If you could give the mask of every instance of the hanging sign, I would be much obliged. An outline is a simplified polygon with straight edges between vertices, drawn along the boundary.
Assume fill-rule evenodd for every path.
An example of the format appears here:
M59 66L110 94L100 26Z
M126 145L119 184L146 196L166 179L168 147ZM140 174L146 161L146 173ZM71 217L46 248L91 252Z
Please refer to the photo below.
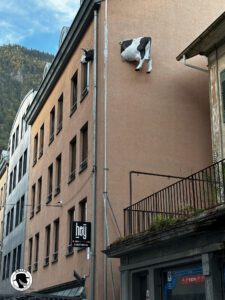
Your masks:
M81 222L75 221L73 222L72 233L72 239L73 247L90 247L91 243L91 223L89 222Z

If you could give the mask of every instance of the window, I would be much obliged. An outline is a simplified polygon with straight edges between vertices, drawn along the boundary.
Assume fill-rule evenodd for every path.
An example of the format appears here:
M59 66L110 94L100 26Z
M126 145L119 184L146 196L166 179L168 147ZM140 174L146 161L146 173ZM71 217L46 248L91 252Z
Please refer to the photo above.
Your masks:
M4 256L3 268L3 272L2 275L3 273L2 277L3 281L6 277L6 267L7 259L7 255Z
M68 242L67 251L67 255L69 255L73 253L72 238L72 229L74 218L75 209L74 207L69 210L68 211Z
M87 63L81 63L81 99L82 101L87 94L88 94L89 76L89 64Z
M28 271L31 272L32 266L32 258L33 244L33 238L30 238L29 241L29 258L28 267Z
M32 187L31 203L30 220L34 215L35 207L35 198L36 190L36 186L35 183Z
M41 209L41 204L42 188L42 178L41 176L38 180L38 187L37 202L37 206L36 213L38 213Z
M13 229L14 221L14 206L11 210L10 215L10 233Z
M7 258L7 263L6 274L5 278L9 278L10 268L11 257L11 253L8 253Z
M76 173L76 137L74 137L72 141L70 143L70 159L69 176L69 182L73 181L75 179Z
M88 154L88 124L86 123L81 130L81 156L80 171L82 171L87 168Z
M13 251L12 264L12 274L16 269L16 259L17 253L17 249L16 247Z
M10 212L8 212L7 215L6 228L6 237L9 233L10 223Z
M22 250L21 252L22 248L21 250L22 246L23 245L19 245L17 249L17 264L16 269L20 269L21 267L21 254Z
M37 161L37 157L38 145L38 134L36 134L36 136L34 138L34 144L33 159L33 167L35 165Z
M80 213L80 221L82 222L86 222L87 220L87 199L85 198L84 200L80 201L79 205Z
M27 170L27 148L24 153L23 162L23 174L24 176Z
M13 155L15 148L15 132L12 137L12 142L11 151L12 149L11 154L12 155Z
M13 170L10 174L9 188L9 195L12 191L13 187Z
M51 144L53 142L54 138L54 134L55 126L54 128L55 124L55 107L53 107L52 111L50 113L50 129L49 133L50 131L49 138L49 144Z
M15 143L15 150L17 148L19 139L19 124L16 129Z
M49 203L52 199L53 182L53 164L51 164L48 169L48 194L47 203Z
M24 114L21 121L21 131L20 138L22 139L24 131L24 127L25 119L24 120L25 116Z
M13 178L13 190L16 186L16 182L17 170L17 166L14 167Z
M15 222L15 226L18 226L19 222L20 217L19 219L20 213L20 201L21 200L17 201L16 206L16 213Z
M38 232L35 236L35 258L34 267L33 271L37 271L38 269L38 265L39 249L39 234Z
M19 160L19 165L18 178L18 182L21 180L22 176L22 169L23 157L21 156Z
M24 195L21 197L20 208L20 222L24 221L23 220L24 214L24 200L25 196Z
M56 159L56 183L55 196L59 194L60 193L61 179L61 153Z
M206 277L203 273L202 266L193 265L195 266L191 266L172 268L162 272L163 284L163 291L164 295L163 299L167 299L169 300L174 299L179 300L188 299L195 300L206 299L205 289L205 285Z
M77 85L78 79L78 72L76 72L73 77L71 81L72 85L72 91L71 95L72 93L71 102L71 115L76 111L77 107L77 89L78 83Z
M54 242L53 257L53 262L57 261L58 260L58 256L59 242L59 219L58 219L54 221Z
M51 225L48 225L45 230L45 253L44 266L48 266L49 264L50 247L50 239Z
M57 133L59 133L60 132L62 128L63 118L63 93L58 100L58 107L57 122Z
M43 155L44 143L44 124L43 124L40 129L40 138L39 153L39 158Z

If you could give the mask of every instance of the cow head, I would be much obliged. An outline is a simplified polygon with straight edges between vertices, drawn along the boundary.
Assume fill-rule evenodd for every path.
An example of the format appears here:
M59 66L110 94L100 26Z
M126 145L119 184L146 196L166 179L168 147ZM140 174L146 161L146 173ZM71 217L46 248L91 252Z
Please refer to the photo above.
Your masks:
M92 49L89 50L85 49L82 48L82 49L84 52L82 55L81 59L81 63L82 63L84 64L90 62L88 61L93 61L94 57L94 50Z

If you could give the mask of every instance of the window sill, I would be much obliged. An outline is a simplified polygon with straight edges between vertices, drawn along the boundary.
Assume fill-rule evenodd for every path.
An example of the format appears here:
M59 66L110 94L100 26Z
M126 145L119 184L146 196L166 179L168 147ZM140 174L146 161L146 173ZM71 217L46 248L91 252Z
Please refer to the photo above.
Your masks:
M32 168L33 167L36 165L37 161L37 160L36 158L33 162Z
M83 103L83 101L88 94L89 92L89 88L87 87L82 91L81 96L80 104L82 101Z
M34 217L34 213L30 216L30 220Z

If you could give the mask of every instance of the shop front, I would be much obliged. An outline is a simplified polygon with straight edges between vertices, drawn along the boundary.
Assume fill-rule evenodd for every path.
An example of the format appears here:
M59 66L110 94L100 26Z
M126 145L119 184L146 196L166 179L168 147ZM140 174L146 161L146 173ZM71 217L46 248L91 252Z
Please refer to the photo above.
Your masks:
M223 221L225 214L225 208L216 211L207 213L165 228L161 230L145 232L125 238L111 245L105 252L109 257L120 258L121 288L121 300L224 300L225 278L225 225Z

